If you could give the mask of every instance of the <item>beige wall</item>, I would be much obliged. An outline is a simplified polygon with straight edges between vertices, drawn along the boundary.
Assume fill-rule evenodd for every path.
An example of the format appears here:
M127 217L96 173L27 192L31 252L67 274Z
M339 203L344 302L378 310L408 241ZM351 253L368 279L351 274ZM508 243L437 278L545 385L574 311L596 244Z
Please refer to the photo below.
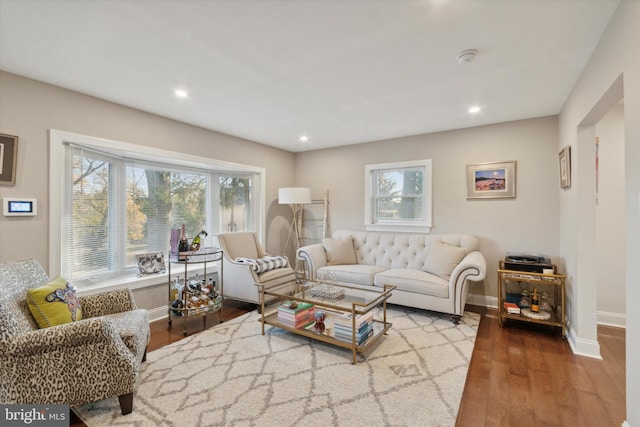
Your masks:
M54 129L153 147L266 168L266 246L268 251L279 253L287 236L290 208L277 204L277 188L294 184L294 155L288 152L157 116L64 89L0 71L0 132L20 136L16 186L0 186L0 198L9 196L38 198L38 213L36 217L21 218L0 216L0 262L35 257L49 272L49 228L48 129ZM138 301L145 309L164 305L166 296L157 290L136 291Z
M597 286L595 273L596 255L593 250L595 240L595 194L594 147L595 126L620 99L624 99L625 205L626 267L625 283L626 323L626 401L628 426L640 426L640 382L640 366L637 362L640 358L640 311L636 308L640 297L640 277L636 269L640 255L640 47L640 1L621 1L617 9L561 112L559 118L559 148L570 144L574 153L572 176L574 184L569 191L560 192L561 254L567 261L570 331L569 340L575 350L589 352L594 347L598 354L596 317L597 297Z
M559 186L557 117L547 117L409 137L296 154L296 181L298 185L311 187L313 199L321 198L324 188L329 189L330 232L340 229L364 230L364 168L366 164L423 159L433 159L433 233L463 233L477 235L480 240L480 249L487 259L488 271L484 284L472 286L473 301L496 305L497 285L496 273L498 260L508 251L536 252L550 255L557 262L559 243L558 201L557 190ZM517 197L513 199L467 200L466 164L517 160ZM494 297L485 301L484 296Z
M427 158L433 159L433 233L469 233L479 237L489 268L487 279L472 289L474 302L496 305L496 265L506 251L540 252L551 255L557 263L558 247L557 197L552 197L558 185L557 151L557 121L554 116L362 144L345 147L295 154L185 124L7 73L0 72L0 128L3 132L21 136L17 183L14 187L0 187L0 197L11 196L35 197L39 200L39 215L34 218L0 218L0 260L36 257L47 269L48 255L48 168L47 129L55 129L171 150L263 167L267 170L266 242L268 252L279 253L284 246L291 212L288 207L277 204L277 187L294 185L311 186L313 199L321 199L325 188L330 192L330 231L342 228L363 229L364 164ZM513 199L491 200L466 200L466 164L509 160L517 160L517 197ZM164 295L154 289L136 292L145 295L146 308L164 305ZM15 241L35 243L15 245Z

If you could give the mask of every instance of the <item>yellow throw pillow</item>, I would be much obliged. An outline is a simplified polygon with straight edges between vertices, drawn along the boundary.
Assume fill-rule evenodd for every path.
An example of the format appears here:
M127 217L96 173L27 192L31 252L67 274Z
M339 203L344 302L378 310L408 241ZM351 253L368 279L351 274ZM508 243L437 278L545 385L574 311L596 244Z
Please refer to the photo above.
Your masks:
M75 289L64 279L58 276L54 280L43 286L29 290L27 294L27 301L28 307L40 328L55 326L80 320L82 319L82 313L79 301L76 295Z

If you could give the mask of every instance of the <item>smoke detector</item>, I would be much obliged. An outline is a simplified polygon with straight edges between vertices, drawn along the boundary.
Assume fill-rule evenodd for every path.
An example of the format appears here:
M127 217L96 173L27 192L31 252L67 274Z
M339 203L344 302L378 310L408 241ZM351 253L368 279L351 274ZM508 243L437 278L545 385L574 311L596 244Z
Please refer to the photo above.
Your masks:
M456 58L459 64L461 64L473 62L475 58L478 53L478 51L474 49L470 49L462 51L458 54Z

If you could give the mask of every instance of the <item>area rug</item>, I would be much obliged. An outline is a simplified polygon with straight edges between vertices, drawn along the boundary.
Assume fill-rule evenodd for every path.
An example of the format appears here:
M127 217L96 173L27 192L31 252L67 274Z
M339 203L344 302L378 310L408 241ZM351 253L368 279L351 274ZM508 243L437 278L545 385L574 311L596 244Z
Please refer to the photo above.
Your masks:
M133 413L121 416L117 397L74 408L79 417L89 426L315 426L454 426L477 331L480 315L466 312L458 325L454 325L448 315L390 305L386 314L393 326L385 337L367 353L358 356L358 364L352 365L351 351L301 337L267 325L263 337L258 312L248 313L150 353L141 368L140 381L134 395Z

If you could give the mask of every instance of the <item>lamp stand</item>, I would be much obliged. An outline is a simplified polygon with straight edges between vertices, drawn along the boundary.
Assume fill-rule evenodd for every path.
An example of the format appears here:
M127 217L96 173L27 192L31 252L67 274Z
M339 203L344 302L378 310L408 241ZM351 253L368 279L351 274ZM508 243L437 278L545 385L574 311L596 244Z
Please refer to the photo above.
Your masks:
M289 242L291 238L291 233L294 232L295 242L295 248L296 254L301 244L302 217L302 204L291 204L290 206L293 212L293 216L283 254L286 255L287 250Z

